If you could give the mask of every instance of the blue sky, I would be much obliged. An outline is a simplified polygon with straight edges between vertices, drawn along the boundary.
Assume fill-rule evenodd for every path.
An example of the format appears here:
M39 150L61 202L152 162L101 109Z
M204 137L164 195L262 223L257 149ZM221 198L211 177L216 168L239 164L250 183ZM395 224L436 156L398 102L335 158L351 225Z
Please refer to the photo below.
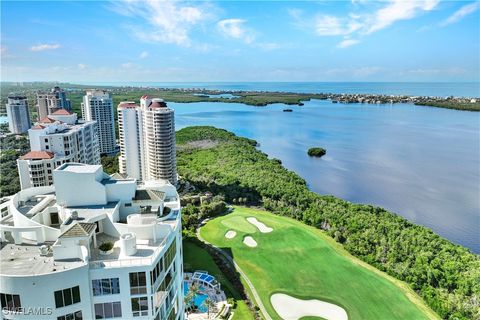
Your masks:
M345 1L166 1L32 1L1 1L1 80L8 81L134 82L149 81L163 82L224 81L480 81L480 1L398 0L376 2L363 0Z

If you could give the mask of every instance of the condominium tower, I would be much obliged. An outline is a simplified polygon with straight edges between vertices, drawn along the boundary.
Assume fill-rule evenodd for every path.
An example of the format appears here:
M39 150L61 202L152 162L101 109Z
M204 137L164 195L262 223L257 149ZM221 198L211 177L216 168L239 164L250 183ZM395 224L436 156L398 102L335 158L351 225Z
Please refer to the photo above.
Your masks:
M24 189L33 187L48 186L53 183L53 170L61 165L65 163L76 162L88 164L100 164L100 158L97 123L94 121L89 121L85 122L77 120L77 115L64 109L60 109L36 123L28 132L29 136L31 151L19 158L17 162L21 188Z
M114 154L116 151L116 140L114 116L112 99L109 93L104 90L87 90L82 103L82 118L86 121L97 121L98 126L100 151L101 154Z
M9 127L10 132L16 134L21 134L27 132L31 125L29 112L28 107L28 102L26 96L22 95L9 95L7 101L6 108Z
M66 94L64 90L57 86L56 86L48 92L41 92L37 93L37 106L38 119L42 119L55 112L61 109L66 109L67 111L71 111L71 104L70 100L66 98Z
M175 187L168 183L159 181L147 181L138 185L134 179L115 178L104 173L100 165L88 165L73 163L66 163L54 170L54 185L26 189L1 201L0 239L2 243L0 250L2 265L0 276L2 319L71 319L133 319L184 320L183 278L180 199Z
M118 109L119 132L120 138L120 149L121 155L119 159L120 172L126 174L131 177L141 180L161 179L170 181L175 186L177 182L175 136L174 110L169 108L162 99L151 99L147 96L143 96L140 100L140 105L137 105L133 102L123 102L119 104Z

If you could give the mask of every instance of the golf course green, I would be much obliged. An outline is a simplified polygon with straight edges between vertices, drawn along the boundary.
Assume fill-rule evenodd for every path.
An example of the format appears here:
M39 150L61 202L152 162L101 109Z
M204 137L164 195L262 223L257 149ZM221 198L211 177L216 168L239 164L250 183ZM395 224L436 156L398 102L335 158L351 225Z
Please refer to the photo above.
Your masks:
M250 280L258 293L269 315L274 319L281 319L272 304L271 297L275 294L284 294L303 300L315 299L333 304L344 309L350 319L440 319L437 315L423 303L422 299L404 283L393 278L352 256L332 239L316 228L310 227L292 219L271 214L265 211L242 207L236 207L232 213L212 219L200 229L201 238L229 252L235 261ZM251 216L273 230L263 230L247 220ZM250 246L243 242L248 235L256 241L256 246ZM235 237L229 238L225 236L228 231L236 231Z

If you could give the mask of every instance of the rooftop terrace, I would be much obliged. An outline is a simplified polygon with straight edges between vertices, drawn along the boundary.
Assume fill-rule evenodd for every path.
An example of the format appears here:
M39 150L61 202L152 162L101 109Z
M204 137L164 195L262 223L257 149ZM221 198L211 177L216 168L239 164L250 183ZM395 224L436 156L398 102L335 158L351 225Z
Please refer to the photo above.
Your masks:
M51 252L44 256L40 254L40 245L30 244L25 244L18 245L11 243L2 242L0 252L0 274L9 275L7 274L18 275L37 275L55 272L60 272L65 270L72 269L85 265L85 263L78 259L74 259L58 261L54 261L53 256ZM52 242L49 242L45 245L52 245Z

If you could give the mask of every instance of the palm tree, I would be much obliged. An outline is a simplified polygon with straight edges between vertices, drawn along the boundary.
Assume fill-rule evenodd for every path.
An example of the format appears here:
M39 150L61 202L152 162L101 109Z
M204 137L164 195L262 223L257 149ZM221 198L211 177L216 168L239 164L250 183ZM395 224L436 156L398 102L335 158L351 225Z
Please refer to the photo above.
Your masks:
M191 307L194 302L194 300L199 291L199 288L193 283L192 282L187 293L184 298L185 306L186 304L187 316L188 314L189 307Z
M215 302L209 298L207 298L203 301L202 305L206 307L207 307L207 318L209 319L210 310L211 306L212 308L216 306Z

